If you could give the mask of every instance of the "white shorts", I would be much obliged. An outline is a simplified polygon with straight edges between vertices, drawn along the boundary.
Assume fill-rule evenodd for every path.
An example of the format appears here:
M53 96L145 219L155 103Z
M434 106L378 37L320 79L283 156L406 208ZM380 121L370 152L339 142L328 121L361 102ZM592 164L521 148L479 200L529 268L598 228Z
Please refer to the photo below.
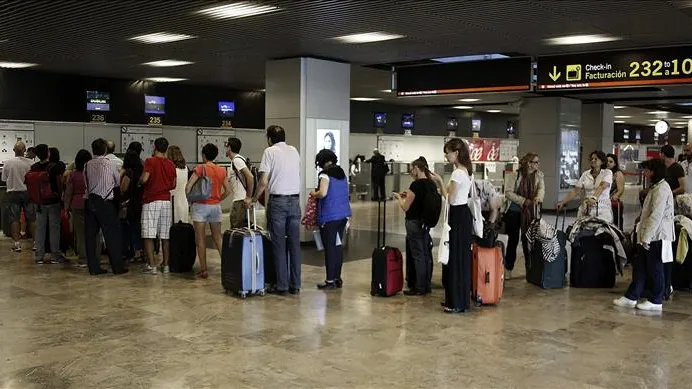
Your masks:
M172 212L171 201L156 201L143 204L141 223L142 239L154 239L158 237L161 239L169 239L170 233L170 229L172 225Z

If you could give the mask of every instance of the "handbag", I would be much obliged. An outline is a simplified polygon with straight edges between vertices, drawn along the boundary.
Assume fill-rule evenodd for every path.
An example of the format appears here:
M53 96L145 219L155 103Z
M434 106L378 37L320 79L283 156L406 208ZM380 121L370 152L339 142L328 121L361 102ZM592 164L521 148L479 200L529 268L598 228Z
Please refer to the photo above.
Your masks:
M449 203L447 198L444 201L445 204L443 209L444 215L440 240L438 251L438 257L437 259L439 263L446 265L449 260L449 244L451 227L448 222L449 210Z
M205 167L202 165L202 176L198 178L198 179L187 194L188 201L194 202L203 201L208 199L211 195L212 185L212 181L211 177L207 176Z
M306 229L311 230L316 229L317 225L317 199L313 196L308 196L307 203L305 208L305 212L303 217L301 223Z
M472 215L473 231L473 235L482 238L483 236L483 225L484 219L482 213L481 202L476 190L475 184L473 178L471 180L471 195L468 202L469 207Z

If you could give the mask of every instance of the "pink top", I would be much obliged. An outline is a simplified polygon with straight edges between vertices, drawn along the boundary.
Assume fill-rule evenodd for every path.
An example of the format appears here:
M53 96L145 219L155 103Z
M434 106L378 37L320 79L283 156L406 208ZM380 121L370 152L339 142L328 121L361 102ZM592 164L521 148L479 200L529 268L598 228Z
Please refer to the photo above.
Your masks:
M68 178L68 182L72 185L73 190L73 194L70 205L71 209L84 209L84 195L86 190L86 186L83 172L74 170L70 174Z

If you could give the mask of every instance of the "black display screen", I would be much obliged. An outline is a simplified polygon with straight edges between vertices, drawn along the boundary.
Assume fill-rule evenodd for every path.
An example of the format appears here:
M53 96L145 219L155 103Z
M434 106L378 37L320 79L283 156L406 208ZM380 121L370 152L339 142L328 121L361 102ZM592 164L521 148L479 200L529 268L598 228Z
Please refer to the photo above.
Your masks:
M514 58L439 64L431 64L401 67L396 69L396 78L397 96L403 96L454 94L488 92L517 91L530 91L532 73L531 60L528 56Z
M382 128L386 127L387 115L386 113L379 112L375 112L377 113L374 113L374 126L377 128Z
M622 51L595 52L580 54L541 57L537 58L537 90L542 91L578 89L593 89L623 87L641 87L655 85L688 84L692 83L692 47L670 47L662 48Z

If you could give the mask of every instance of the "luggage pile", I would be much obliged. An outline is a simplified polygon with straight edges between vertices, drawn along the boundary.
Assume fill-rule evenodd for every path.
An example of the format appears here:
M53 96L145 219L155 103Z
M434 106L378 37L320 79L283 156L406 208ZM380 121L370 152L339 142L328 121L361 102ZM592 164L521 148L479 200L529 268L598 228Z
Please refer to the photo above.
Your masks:
M527 282L545 289L556 289L563 288L565 281L565 275L567 268L567 254L566 247L567 237L564 231L566 216L566 211L563 215L562 230L557 229L559 218L559 212L556 216L556 221L554 226L546 222L542 217L534 221L530 226L526 234L529 251L529 258L524 258L527 262L527 272L526 276Z

